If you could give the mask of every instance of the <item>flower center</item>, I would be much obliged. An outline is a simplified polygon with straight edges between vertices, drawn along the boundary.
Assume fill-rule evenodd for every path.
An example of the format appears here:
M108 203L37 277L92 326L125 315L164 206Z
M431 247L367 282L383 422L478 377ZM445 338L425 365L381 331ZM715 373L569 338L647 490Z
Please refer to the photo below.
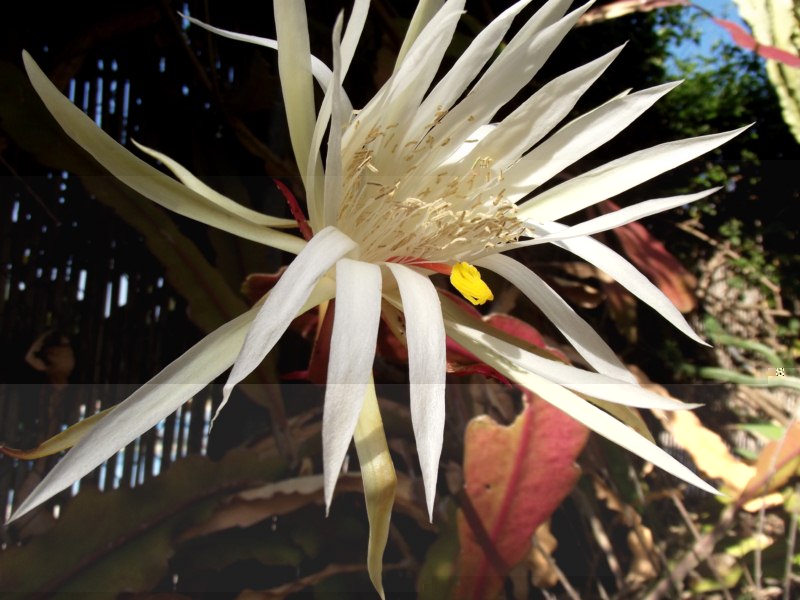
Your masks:
M374 132L358 152L345 154L344 177L344 192L336 226L360 245L360 259L379 263L391 258L408 256L432 262L454 263L469 260L488 249L515 241L525 232L525 226L516 216L516 206L503 198L502 172L492 168L492 160L486 157L468 164L463 161L438 166L425 164L426 149L422 143L394 163L403 163L408 166L401 172L396 168L385 167L383 172L376 167L374 145L379 144L381 153L391 152L381 140L383 134Z

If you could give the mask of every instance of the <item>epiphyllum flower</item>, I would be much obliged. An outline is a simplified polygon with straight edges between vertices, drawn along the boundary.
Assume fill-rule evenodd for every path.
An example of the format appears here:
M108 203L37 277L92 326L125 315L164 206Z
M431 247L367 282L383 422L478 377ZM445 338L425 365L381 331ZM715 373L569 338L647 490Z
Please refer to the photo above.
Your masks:
M651 200L566 228L558 220L628 189L720 145L742 130L661 144L620 158L537 194L541 185L620 132L676 84L623 93L580 117L560 125L586 91L622 49L617 49L548 83L497 124L493 116L528 83L589 4L564 16L571 0L552 0L527 21L496 58L491 60L514 18L530 1L517 2L484 29L437 84L431 87L464 7L464 0L419 3L390 78L365 108L354 110L342 86L366 18L368 0L357 0L345 29L341 16L334 27L332 70L310 54L305 9L301 2L275 1L277 41L210 29L226 36L278 49L279 68L293 149L307 194L311 241L278 230L294 223L255 213L212 191L174 162L154 152L183 182L179 184L128 153L58 93L27 54L24 61L36 90L64 129L115 176L150 199L174 211L245 238L297 254L274 289L252 309L206 337L111 412L73 448L17 510L19 516L71 484L156 423L233 364L223 398L263 360L298 314L336 297L323 422L324 495L327 505L354 431L368 487L392 468L369 463L367 455L388 457L370 379L380 317L395 322L402 311L409 359L411 413L429 511L432 515L444 423L445 340L448 335L511 380L529 388L593 430L686 481L713 493L714 489L624 423L594 405L609 402L638 407L674 409L687 406L643 390L610 348L542 279L502 252L530 245L553 242L596 265L696 341L701 341L665 296L622 257L589 236L651 214L689 203L716 191ZM477 268L493 271L511 282L549 317L593 370L579 369L518 348L488 327L470 320L435 289L428 276L434 272L450 273L452 284L475 304L492 298ZM314 79L326 92L319 111L314 106ZM367 449L368 429L380 432L378 447Z

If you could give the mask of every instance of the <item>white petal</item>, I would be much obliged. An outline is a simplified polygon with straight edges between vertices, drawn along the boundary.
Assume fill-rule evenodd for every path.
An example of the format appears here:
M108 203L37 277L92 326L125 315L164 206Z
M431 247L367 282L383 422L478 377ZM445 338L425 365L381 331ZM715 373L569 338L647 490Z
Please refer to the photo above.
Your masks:
M508 200L516 202L563 170L612 138L629 125L659 99L681 82L675 82L657 86L631 94L616 98L581 116L561 128L510 168L505 175ZM541 216L531 208L531 212L523 212L523 217L541 221L554 219ZM538 200L534 199L521 205L523 211Z
M449 312L445 323L448 335L472 353L480 352L479 346L486 346L507 357L514 357L515 364L521 368L579 393L613 403L637 408L671 410L695 408L699 405L688 404L649 391L639 386L617 380L602 374L587 371L559 361L542 357L522 349L487 333L473 328L466 324L457 322L459 315L451 315L456 318L451 321Z
M480 32L461 55L453 66L442 78L421 104L419 110L412 120L410 131L416 131L421 127L433 122L437 114L450 109L493 55L507 32L514 18L532 0L521 0L503 12Z
M586 237L563 240L554 244L567 250L589 262L606 273L635 296L652 308L679 330L698 343L708 345L691 327L680 312L673 304L667 296L633 265L623 257L597 240ZM556 232L562 225L549 224L540 227L542 231Z
M305 306L317 283L336 262L356 246L355 242L335 228L330 227L322 230L311 239L306 247L290 264L268 296L258 313L245 339L223 391L223 400L217 411L217 415L227 401L234 386L241 381L255 369L278 341L293 320Z
M244 42L278 51L278 41L269 38L265 38L253 35L243 34L219 28L205 23L193 17L179 13L183 19L184 18L196 25L219 36L238 41ZM331 70L319 59L311 55L311 62L312 73L323 91L327 89L331 76Z
M337 224L343 189L342 146L342 139L343 131L349 119L349 115L341 102L344 95L341 85L341 62L340 49L338 45L338 31L334 27L333 49L334 74L329 92L331 97L329 107L331 123L328 139L325 171L323 216L325 225L333 225ZM323 116L320 112L320 121Z
M256 224L280 228L297 228L297 222L292 219L279 218L270 216L248 208L223 195L207 185L195 176L187 169L169 156L131 140L138 149L161 162L185 185L225 211L251 221Z
M422 100L438 70L442 59L452 40L453 35L463 10L465 0L449 0L427 25L415 41L399 68L393 76L383 101L382 118L386 124L405 123L409 116L416 113ZM398 140L402 138L406 131L400 131Z
M381 273L378 265L342 258L336 265L336 297L334 323L331 336L327 383L324 405L322 430L325 504L328 511L343 461L356 427L367 389L371 381L372 366L374 360L381 306Z
M515 110L496 127L493 133L476 146L471 157L466 160L472 165L478 157L491 156L497 165L504 169L535 144L545 137L572 109L588 88L595 82L622 50L620 47L593 61L569 72L547 83L531 97ZM498 185L505 186L504 181Z
M47 108L66 133L115 177L142 195L169 210L241 237L293 253L299 252L305 245L305 241L294 235L270 229L223 210L189 188L136 157L103 131L86 115L56 89L27 52L23 52L23 61L31 82Z
M732 131L670 142L630 154L608 163L556 186L538 195L520 206L518 216L524 220L528 219L538 221L556 221L576 211L621 193L637 185L701 155L719 146L744 131L747 127Z
M355 0L353 4L341 44L342 73L341 78L343 80L348 71L355 53L367 18L370 2L370 0ZM348 112L352 111L351 107Z
M715 187L698 193L681 195L645 201L604 214L571 227L567 227L556 223L539 223L529 220L525 224L536 230L547 232L547 235L506 246L503 250L529 246L592 235L614 229L648 216L689 204L719 191L722 187Z
M534 392L567 414L592 430L673 475L707 492L714 494L720 493L689 469L651 442L629 427L570 391L537 375L525 371L514 365L515 355L506 355L482 345L478 345L473 350L479 358L512 380Z
M297 164L304 183L311 177L317 176L316 172L309 173L308 168L312 138L316 120L312 74L312 64L306 12L304 2L285 2L279 1L273 3L277 39L279 47L278 62L281 85L290 136ZM320 225L316 215L308 214L313 227ZM313 205L312 202L309 206L309 214Z
M586 4L532 37L524 37L520 31L475 84L468 94L445 115L425 137L424 144L430 144L430 151L417 153L418 159L427 164L437 164L450 154L472 133L480 126L488 123L500 108L513 98L535 75L580 16L588 8ZM538 12L531 21L537 26L526 25L522 30L536 30L541 24ZM408 132L412 136L418 136L420 132L415 129ZM409 142L418 140L405 140L403 147Z
M435 288L428 278L405 266L393 263L386 263L398 283L404 313L409 357L410 403L411 415L426 496L429 515L432 521L439 462L443 441L445 413L446 341L440 302Z
M125 400L118 405L66 454L16 510L11 519L16 519L60 492L101 464L119 450L173 412L227 369L233 362L251 323L259 310L255 307L211 333L164 369Z
M404 61L407 53L411 48L419 35L428 24L433 17L440 9L444 3L443 0L420 0L417 5L397 57L395 67L393 73L396 73Z
M528 268L515 260L500 254L496 254L479 259L475 264L489 269L504 277L530 299L562 333L587 362L599 372L619 380L635 383L636 379L625 367L612 350L585 320L580 317L554 290Z

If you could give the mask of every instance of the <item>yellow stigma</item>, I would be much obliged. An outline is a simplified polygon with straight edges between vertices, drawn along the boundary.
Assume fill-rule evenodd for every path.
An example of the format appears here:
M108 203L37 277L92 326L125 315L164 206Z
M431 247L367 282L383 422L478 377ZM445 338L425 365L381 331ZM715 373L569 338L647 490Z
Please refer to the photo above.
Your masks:
M462 295L474 305L481 305L490 300L494 299L493 295L490 289L487 285L481 278L480 274L476 267L465 262L461 262L454 265L450 276L450 282Z

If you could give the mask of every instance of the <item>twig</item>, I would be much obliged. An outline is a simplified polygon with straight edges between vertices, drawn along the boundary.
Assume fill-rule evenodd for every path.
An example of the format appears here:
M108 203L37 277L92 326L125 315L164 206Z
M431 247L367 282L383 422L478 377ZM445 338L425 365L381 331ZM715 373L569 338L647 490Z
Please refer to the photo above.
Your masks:
M558 566L550 554L544 549L536 538L536 536L533 536L532 541L533 546L544 558L547 561L549 568L553 570L568 596L573 600L580 600L580 596L576 590L571 585L564 573Z
M719 522L712 531L698 538L693 547L645 597L645 600L659 600L670 595L674 591L674 587L680 584L699 564L710 556L718 542L725 537L734 524L738 508L735 504L726 508Z
M719 242L692 226L692 221L677 224L677 227L687 233L704 241L713 247L722 251L724 255L735 260L742 260L742 256L733 250L728 245ZM754 273L752 274L757 276L758 281L773 292L776 305L775 310L783 314L785 310L782 303L781 292L781 288L765 276ZM752 273L752 268L747 269Z
M789 535L787 541L787 550L786 554L784 580L783 584L784 588L783 600L790 600L790 592L792 581L792 571L795 543L796 545L796 535L798 524L798 511L794 510L791 515ZM795 498L800 494L800 484L795 484Z
M691 519L683 503L680 499L677 494L672 494L671 498L673 502L688 528L696 543L700 538L700 534ZM722 592L727 600L733 600L725 585L723 580L717 570L713 565L711 561L706 560L707 565L714 578L719 585Z
M577 503L579 508L586 516L593 534L599 546L605 555L607 563L615 578L616 584L618 588L624 587L624 577L619 563L613 549L610 539L606 533L600 520L590 503L582 492L576 488L571 495L572 499Z

